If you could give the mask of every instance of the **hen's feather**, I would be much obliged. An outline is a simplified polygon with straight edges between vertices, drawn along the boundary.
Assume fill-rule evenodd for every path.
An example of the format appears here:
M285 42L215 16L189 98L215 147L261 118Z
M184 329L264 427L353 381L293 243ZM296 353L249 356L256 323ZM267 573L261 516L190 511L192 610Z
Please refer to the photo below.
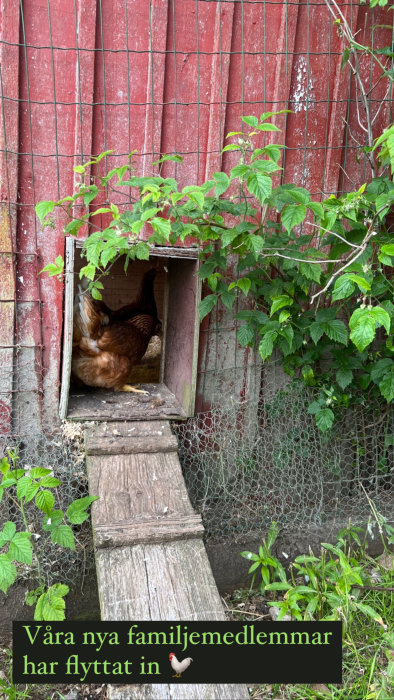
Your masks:
M139 363L145 353L152 336L159 333L161 324L158 318L153 286L157 270L153 269L144 274L138 295L132 303L116 311L112 311L102 302L95 302L89 293L79 291L74 308L74 328L72 370L74 375L86 385L109 388L120 390L127 380L133 366Z

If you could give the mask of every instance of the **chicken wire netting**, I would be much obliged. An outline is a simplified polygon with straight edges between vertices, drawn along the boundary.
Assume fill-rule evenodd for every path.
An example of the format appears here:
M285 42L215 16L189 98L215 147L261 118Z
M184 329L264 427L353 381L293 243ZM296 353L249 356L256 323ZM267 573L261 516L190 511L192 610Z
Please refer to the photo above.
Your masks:
M193 505L202 515L207 537L214 541L235 540L262 536L274 519L282 529L300 530L311 525L323 525L326 531L334 532L350 518L353 523L366 523L371 514L370 501L374 503L379 513L389 520L392 516L393 491L392 486L394 431L394 413L377 404L361 405L351 409L325 434L318 430L313 417L306 410L311 399L303 386L293 383L258 402L250 403L231 402L200 414L174 427L179 441L179 452L186 482Z
M71 502L88 494L88 485L83 444L83 432L81 427L71 423L63 423L63 429L56 435L49 436L43 434L22 438L6 436L0 436L0 457L9 456L10 449L18 455L17 467L28 471L34 467L43 467L51 470L51 474L61 481L61 486L52 490L55 497L54 509L60 509L65 513ZM75 540L75 550L59 546L51 541L50 532L43 532L42 525L45 517L32 500L24 505L25 513L32 539L40 564L40 573L49 585L58 582L74 585L91 569L94 563L94 555L90 519L81 524L72 526ZM18 531L25 531L25 525L22 515L14 500L15 494L14 489L6 489L0 504L0 524L10 521L15 523ZM32 582L38 573L35 567L37 561L33 559L33 566L17 563L18 579Z

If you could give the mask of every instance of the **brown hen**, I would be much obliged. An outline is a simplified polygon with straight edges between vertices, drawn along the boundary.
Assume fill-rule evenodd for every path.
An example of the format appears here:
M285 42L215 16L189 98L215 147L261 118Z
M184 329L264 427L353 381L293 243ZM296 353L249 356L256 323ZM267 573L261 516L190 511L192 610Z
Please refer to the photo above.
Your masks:
M101 301L94 300L88 292L82 290L80 285L74 306L74 325L72 369L73 375L86 385L124 391L141 391L125 383L133 367L140 362L147 349L151 337L160 333L161 324L157 317L157 310L154 294L154 280L158 270L153 267L144 274L137 297L132 303L113 311Z

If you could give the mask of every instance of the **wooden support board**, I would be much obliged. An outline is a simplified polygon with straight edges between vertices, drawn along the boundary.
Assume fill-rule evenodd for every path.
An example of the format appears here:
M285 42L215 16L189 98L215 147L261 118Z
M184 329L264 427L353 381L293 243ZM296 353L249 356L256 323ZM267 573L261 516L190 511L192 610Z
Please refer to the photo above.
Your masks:
M88 428L85 435L90 493L100 497L92 506L92 521L96 552L96 562L102 619L107 621L172 620L225 620L224 612L202 539L203 529L200 516L194 513L186 489L177 453L177 443L168 421L150 421L102 423ZM225 685L153 684L143 685L109 686L109 700L147 699L236 700L246 700L249 695L244 685Z
M139 384L139 388L147 391L148 395L124 392L116 392L107 390L93 389L86 387L70 392L67 418L71 420L84 421L117 421L121 420L132 421L137 421L145 419L160 420L186 418L186 414L174 394L163 384Z

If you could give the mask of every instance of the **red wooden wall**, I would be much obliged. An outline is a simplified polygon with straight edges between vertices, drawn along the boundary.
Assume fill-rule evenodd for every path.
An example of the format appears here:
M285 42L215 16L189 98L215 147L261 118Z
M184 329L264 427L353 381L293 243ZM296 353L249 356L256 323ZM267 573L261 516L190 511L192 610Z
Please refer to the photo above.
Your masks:
M168 164L167 173L175 172L182 185L204 181L213 171L233 166L233 153L221 154L226 132L240 128L240 115L290 108L294 113L276 120L283 130L279 140L287 145L283 179L308 187L318 196L361 183L368 174L355 160L356 147L350 133L363 143L364 137L357 122L354 85L347 69L341 71L342 44L323 0L111 0L22 0L0 0L1 119L0 138L0 326L0 432L23 433L56 427L61 357L63 291L61 282L38 272L64 250L62 228L41 230L33 205L43 199L55 199L73 190L73 166L86 157L111 148L115 154L108 158L108 167L121 163L130 151L138 149L140 169L148 174L152 156L175 151L184 156L183 164ZM218 310L202 327L197 409L208 405L225 389L237 395L258 394L259 366L249 349L243 351L236 345L233 321ZM368 40L371 23L388 23L384 9L373 15L363 4L341 2L341 8L358 33L358 41ZM376 134L389 122L389 102L382 107L375 123ZM383 82L372 93L373 109L377 110L384 96ZM391 33L387 29L383 44L391 43ZM369 58L362 69L369 75Z

